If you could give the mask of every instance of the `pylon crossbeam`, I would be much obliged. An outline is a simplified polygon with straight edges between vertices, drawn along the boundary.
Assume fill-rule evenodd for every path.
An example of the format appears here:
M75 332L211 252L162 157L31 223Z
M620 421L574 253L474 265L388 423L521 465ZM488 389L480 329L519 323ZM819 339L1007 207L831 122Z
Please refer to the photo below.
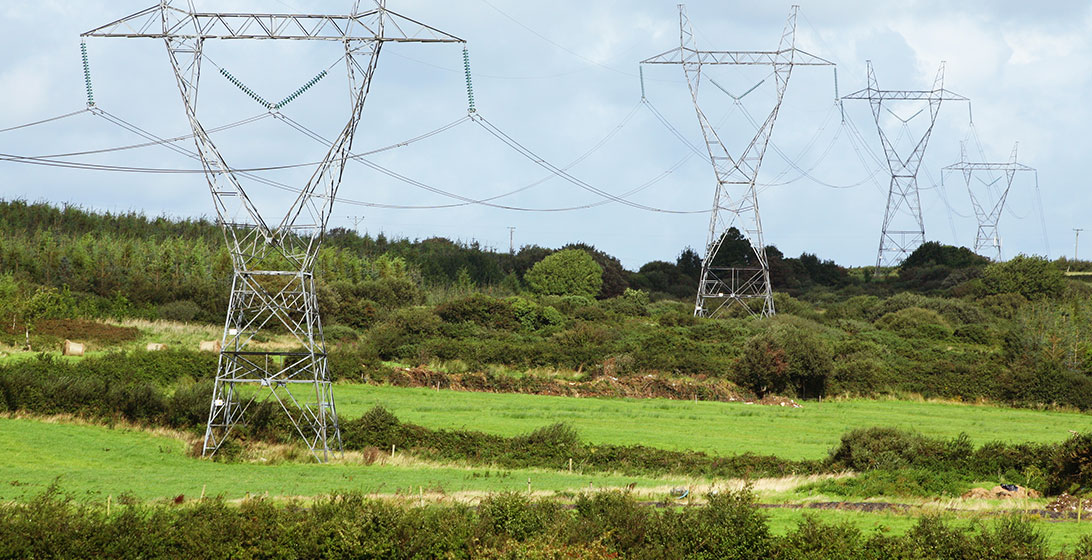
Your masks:
M383 8L347 15L286 14L194 13L174 7L163 1L159 6L151 7L82 34L83 37L139 38L203 40L208 39L235 40L255 39L278 40L371 41L400 42L465 42L459 38Z
M696 63L704 65L753 65L770 66L789 63L790 58L793 65L806 65L823 66L834 65L831 62L796 48L774 51L701 51L684 47L670 50L642 61L641 64L665 64Z

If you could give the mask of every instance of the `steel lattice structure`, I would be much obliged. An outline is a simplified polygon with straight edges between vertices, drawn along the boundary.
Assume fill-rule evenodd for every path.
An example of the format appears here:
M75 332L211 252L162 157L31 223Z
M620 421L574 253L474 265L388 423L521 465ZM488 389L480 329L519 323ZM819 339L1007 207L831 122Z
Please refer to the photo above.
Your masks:
M387 10L382 0L375 9L360 11L358 0L349 15L198 13L190 2L186 11L172 6L170 0L162 0L160 4L82 34L86 37L151 38L164 40L202 163L235 271L203 450L204 455L214 454L238 425L244 422L247 410L255 401L275 399L318 460L326 460L332 448L341 449L340 432L327 369L327 355L314 284L316 259L351 150L382 45L386 42L466 43L461 39ZM342 43L350 89L351 108L349 120L286 213L272 222L263 217L201 123L196 110L204 42L210 40L300 40ZM264 329L286 329L300 346L298 351L270 352L256 346L256 336Z
M943 171L958 171L962 173L978 220L978 225L974 250L978 254L991 257L998 261L1002 260L1002 247L998 229L998 223L1015 176L1017 172L1024 171L1037 172L1033 167L1017 163L1018 144L1014 145L1009 162L1000 163L978 162L968 162L965 143L961 148L961 162L943 167ZM996 176L990 183L975 177L976 172L1002 172L1004 176ZM972 178L976 178L983 186L983 192L977 195L972 184ZM999 191L990 192L994 185L1003 178L1006 182Z
M710 220L708 239L696 298L695 315L713 317L735 302L753 314L758 314L749 304L749 300L762 299L761 315L771 315L775 312L755 183L794 65L829 66L833 63L795 48L795 37L798 6L793 6L776 51L702 51L696 49L694 36L684 5L680 4L680 46L645 60L640 64L675 64L683 67L698 118L714 170L717 183ZM699 104L699 88L702 76L702 67L708 65L772 66L776 89L776 100L766 119L760 124L756 133L737 158L731 155ZM756 257L758 267L740 268L717 266L714 262L728 230L738 219Z
M876 266L896 266L911 252L925 242L925 230L917 181L917 175L942 102L946 100L969 101L967 98L944 89L944 63L942 62L931 90L879 90L871 61L867 61L868 88L842 97L848 100L869 100L891 175L888 200L881 235ZM881 120L882 112L888 109L883 105L895 101L926 101L928 105L929 125L907 157L900 156L893 142L884 130ZM905 123L924 111L920 111L902 122Z

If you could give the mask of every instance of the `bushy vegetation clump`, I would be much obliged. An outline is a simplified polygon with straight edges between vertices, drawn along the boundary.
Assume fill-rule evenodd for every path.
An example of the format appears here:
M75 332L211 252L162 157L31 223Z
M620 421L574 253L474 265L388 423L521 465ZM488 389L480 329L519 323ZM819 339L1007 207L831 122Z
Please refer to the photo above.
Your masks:
M748 490L713 492L703 506L659 509L638 504L634 497L621 491L581 494L570 511L549 500L535 500L516 492L487 496L477 508L456 504L410 506L366 498L358 494L333 495L305 504L250 499L232 506L219 499L204 499L178 505L118 505L108 514L103 507L75 501L52 490L25 504L11 504L0 508L0 556L15 558L275 558L547 558L730 559L823 560L955 558L982 558L1034 560L1084 558L1092 543L1086 537L1073 553L1050 556L1044 535L1027 519L1013 515L970 526L956 525L940 517L922 517L906 534L897 536L878 531L867 534L850 526L807 517L782 537L772 533L769 521Z
M603 284L603 270L587 252L577 249L566 249L550 255L534 265L523 278L536 294L563 296L567 295L591 297L598 294Z

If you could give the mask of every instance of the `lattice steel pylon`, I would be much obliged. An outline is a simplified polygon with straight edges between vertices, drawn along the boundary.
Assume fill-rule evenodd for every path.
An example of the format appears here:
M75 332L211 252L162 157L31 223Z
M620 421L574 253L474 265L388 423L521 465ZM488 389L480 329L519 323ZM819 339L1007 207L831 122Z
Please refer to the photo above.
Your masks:
M1034 168L1017 163L1018 142L1013 148L1009 161L1004 163L972 162L968 160L965 144L961 146L961 161L943 168L945 172L959 171L963 175L978 222L974 251L979 254L990 257L997 261L1002 260L1002 247L998 229L998 223L1014 179L1017 172L1025 171L1036 172ZM1003 172L1004 176L997 176L988 182L975 176L976 172ZM971 179L979 181L983 186L983 192L977 195ZM999 189L994 189L994 185L1003 179L1006 183Z
M867 61L868 87L841 98L851 100L869 100L891 175L888 200L880 240L876 267L898 265L911 252L925 242L925 230L917 181L917 175L943 100L969 101L967 98L943 89L944 65L942 61L931 90L879 90L871 61ZM908 156L904 158L898 154L895 144L885 132L881 119L884 110L890 111L883 103L893 101L927 101L930 120L927 128ZM897 118L905 124L923 112L924 109L906 119Z
M695 48L695 40L684 5L680 4L680 46L645 60L640 64L678 64L683 68L713 167L717 183L710 220L709 233L695 304L695 316L714 317L733 304L739 304L753 315L774 315L775 309L755 184L794 65L830 66L834 63L795 48L796 21L798 6L793 6L776 51L702 51ZM776 88L776 100L765 121L761 122L756 133L738 157L731 156L719 134L700 107L699 96L702 67L706 65L733 65L772 66ZM758 267L744 268L717 266L714 262L726 234L738 219L756 257ZM750 306L749 300L763 300L761 309L758 313Z
M244 423L247 409L258 400L275 399L318 461L326 461L332 449L341 449L339 427L327 367L327 355L315 290L315 262L350 153L382 45L387 42L462 43L466 41L385 9L384 0L377 0L377 8L361 12L358 0L349 15L205 13L197 12L190 1L186 10L172 6L170 0L162 0L159 4L83 34L87 37L156 38L164 40L229 251L234 269L231 293L203 450L205 456L215 454L237 425ZM197 98L204 42L211 39L226 40L252 39L326 41L343 45L348 77L351 105L350 118L288 210L274 221L267 221L249 197L240 178L226 162L201 123L197 113ZM266 351L256 345L256 336L263 330L283 329L292 335L301 349L296 351ZM281 104L268 104L269 111L278 111Z

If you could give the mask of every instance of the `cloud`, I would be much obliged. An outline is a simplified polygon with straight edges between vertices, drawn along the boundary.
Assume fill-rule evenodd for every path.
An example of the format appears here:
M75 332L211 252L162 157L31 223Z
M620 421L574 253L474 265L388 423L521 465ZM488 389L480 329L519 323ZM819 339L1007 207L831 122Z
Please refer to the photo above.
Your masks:
M1090 87L1090 7L1084 0L1034 3L1012 0L877 2L865 0L812 0L801 3L798 46L837 63L841 94L865 87L865 59L873 60L881 88L927 89L941 60L947 60L946 87L973 99L976 129L987 157L1005 159L1014 141L1021 140L1021 160L1040 169L1045 220L1038 219L1033 185L1014 186L1014 213L1001 220L1007 252L1045 252L1041 221L1058 245L1080 221L1092 197L1084 188L1089 112L1084 95ZM508 0L387 0L392 9L468 39L480 113L539 155L560 166L591 152L571 173L616 194L663 176L632 199L658 208L693 209L712 205L712 170L696 157L673 169L689 150L640 101L637 62L678 44L678 17L674 3L649 0L531 3ZM805 251L848 264L872 263L886 199L887 177L877 175L870 154L880 150L868 104L847 105L850 123L842 127L827 71L797 69L772 141L795 162L769 152L760 182L792 182L764 188L761 199L767 238L790 256ZM348 215L365 215L369 230L413 237L440 235L507 247L507 226L517 226L517 242L551 245L583 240L620 256L631 269L651 260L672 260L684 246L702 247L706 240L707 215L676 216L609 204L567 213L523 212L485 207L403 210L343 204L335 210L336 225L348 225ZM15 0L2 5L0 85L6 93L2 127L79 109L84 101L78 46L80 32L148 6L153 1L72 2ZM387 45L354 148L384 147L431 130L466 114L466 97L460 47ZM412 178L473 198L491 197L543 179L545 171L470 122L433 138L376 156L376 161ZM6 179L0 195L178 215L208 215L207 186L199 175L142 176L51 170L3 164ZM278 97L328 67L330 75L284 112L329 137L344 125L348 98L338 52L315 45L258 43L251 45L209 45L211 58L267 96ZM103 109L161 135L183 134L188 128L161 42L105 39L89 41L97 99ZM940 167L958 159L960 141L970 138L965 109L955 103L943 106L924 164L922 197L930 239L972 243L976 226L966 194L957 183L939 196ZM687 5L701 48L769 50L777 44L790 3L699 0ZM99 117L81 116L51 126L0 135L0 152L40 154L132 144L141 139ZM275 119L214 136L233 160L257 166L312 161L323 147ZM368 202L406 206L441 205L457 202L351 163L342 196ZM700 147L702 138L680 69L660 68L644 72L649 98L681 135ZM224 124L262 111L206 63L199 111L207 124ZM508 205L539 208L598 203L601 197L554 178L499 200ZM352 2L304 0L194 0L200 10L346 11ZM139 149L90 159L120 165L189 168L196 162L162 149ZM748 88L758 80L742 71L723 77L730 92ZM748 124L743 120L723 129L728 144L747 142ZM746 102L755 115L767 110L769 98L756 91ZM307 180L302 172L275 176L295 186Z

